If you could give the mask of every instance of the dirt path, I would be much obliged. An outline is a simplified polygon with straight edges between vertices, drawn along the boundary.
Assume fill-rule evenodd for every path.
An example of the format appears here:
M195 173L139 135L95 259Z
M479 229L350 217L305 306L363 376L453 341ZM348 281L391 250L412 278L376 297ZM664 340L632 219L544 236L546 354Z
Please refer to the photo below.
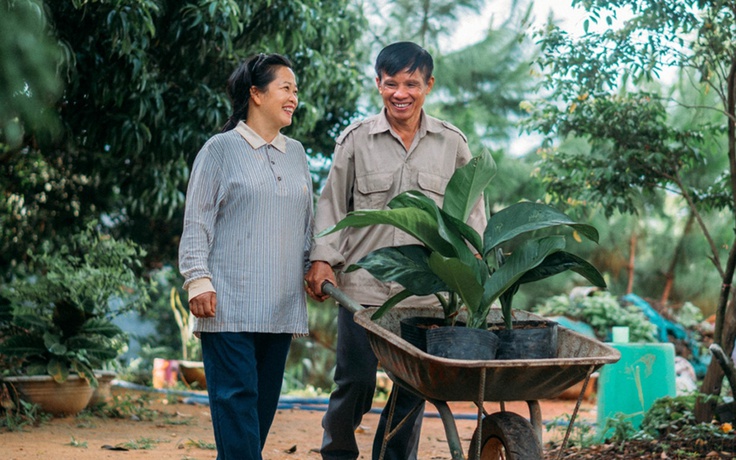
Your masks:
M200 404L189 404L180 399L154 394L147 409L157 411L151 420L120 419L85 416L57 418L38 427L27 427L22 431L0 433L0 459L7 460L34 459L114 459L119 460L142 459L160 460L215 459L214 440L208 406ZM316 451L320 445L322 433L321 420L324 413L320 406L320 410L309 410L302 408L285 408L278 411L264 453L264 460L320 460ZM434 407L428 405L423 425L419 457L424 460L439 460L450 459L445 431ZM451 405L463 446L466 450L476 425L474 405L465 403ZM369 413L358 430L357 437L362 454L360 459L368 459L379 414ZM555 420L574 409L575 401L557 400L540 402L544 421ZM586 400L581 408L580 419L588 424L595 420L595 403ZM506 409L527 416L529 412L524 403L507 404ZM124 451L106 450L103 446L123 446L136 449ZM544 433L545 441L553 437L561 439L563 433L558 429L556 434ZM488 404L485 409L491 412L498 410L497 405ZM137 399L126 392L130 404Z

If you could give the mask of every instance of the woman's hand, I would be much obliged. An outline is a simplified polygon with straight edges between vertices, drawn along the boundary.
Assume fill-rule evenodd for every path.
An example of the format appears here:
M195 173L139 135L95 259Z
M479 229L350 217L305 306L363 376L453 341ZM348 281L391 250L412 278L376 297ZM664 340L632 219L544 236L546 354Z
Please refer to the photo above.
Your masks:
M189 300L189 307L191 312L195 317L200 318L214 317L216 312L216 306L217 302L216 293L212 291L208 291L198 295L192 299Z

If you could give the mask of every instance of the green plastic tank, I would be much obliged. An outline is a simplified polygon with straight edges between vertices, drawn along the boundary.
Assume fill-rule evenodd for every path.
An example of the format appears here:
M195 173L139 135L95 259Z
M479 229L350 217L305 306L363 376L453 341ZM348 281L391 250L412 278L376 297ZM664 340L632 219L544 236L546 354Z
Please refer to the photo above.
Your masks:
M635 429L639 428L645 413L657 399L667 396L675 397L676 393L674 360L675 356L674 344L668 343L645 344L641 343L612 343L611 346L621 352L621 359L616 363L604 365L600 370L598 380L597 422L599 439L603 440L613 432L610 428L604 432L607 420L611 418L615 419L621 414L630 421Z

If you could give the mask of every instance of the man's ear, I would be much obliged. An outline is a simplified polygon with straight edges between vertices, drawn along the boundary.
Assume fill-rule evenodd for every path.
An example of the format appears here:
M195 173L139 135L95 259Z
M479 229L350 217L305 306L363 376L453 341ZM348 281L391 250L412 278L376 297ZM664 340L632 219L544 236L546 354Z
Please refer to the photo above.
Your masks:
M427 84L427 93L428 95L431 91L435 82L435 77L433 76L431 76L428 81Z

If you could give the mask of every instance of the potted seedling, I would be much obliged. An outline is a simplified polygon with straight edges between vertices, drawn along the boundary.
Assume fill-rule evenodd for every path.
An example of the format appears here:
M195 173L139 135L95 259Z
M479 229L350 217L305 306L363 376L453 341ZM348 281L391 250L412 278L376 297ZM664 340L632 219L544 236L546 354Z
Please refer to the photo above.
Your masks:
M489 153L485 152L454 172L447 185L442 207L418 190L407 191L394 198L386 210L354 210L333 227L321 233L326 234L348 227L362 227L372 225L392 225L414 237L418 244L382 248L370 253L346 270L365 269L382 282L395 281L405 289L386 301L374 315L374 320L410 296L435 295L442 306L446 323L452 323L460 310L465 312L465 329L454 327L467 335L471 329L489 330L488 315L495 302L500 302L504 324L495 326L496 330L506 330L515 336L513 300L521 285L540 280L568 270L575 271L596 286L605 287L606 283L596 268L586 261L566 251L566 237L553 232L568 227L578 235L598 242L598 231L590 225L576 222L563 213L546 204L527 202L516 203L490 216L483 237L465 222L495 173L495 165Z

